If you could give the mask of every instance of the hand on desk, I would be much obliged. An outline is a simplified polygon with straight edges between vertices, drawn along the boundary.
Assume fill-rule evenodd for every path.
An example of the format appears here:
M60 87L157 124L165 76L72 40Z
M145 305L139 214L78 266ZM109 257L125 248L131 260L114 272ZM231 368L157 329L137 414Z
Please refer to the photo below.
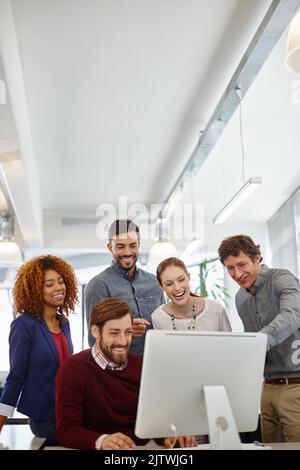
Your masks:
M142 318L135 318L134 317L132 326L133 330L132 333L132 337L135 338L139 337L145 334L147 326L150 326L150 323L146 320Z
M101 447L102 450L123 450L132 449L136 446L135 445L134 441L128 436L122 433L118 432L107 436L102 442L102 446Z
M193 447L197 446L197 442L195 436L178 436L177 439L175 437L171 437L165 438L164 442L164 446L167 448L174 448L176 443L176 447Z

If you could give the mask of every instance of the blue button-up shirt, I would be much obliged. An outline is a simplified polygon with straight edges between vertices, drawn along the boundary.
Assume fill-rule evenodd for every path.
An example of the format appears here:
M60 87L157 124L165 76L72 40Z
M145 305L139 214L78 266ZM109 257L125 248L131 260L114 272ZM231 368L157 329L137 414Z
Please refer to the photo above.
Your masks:
M86 318L89 329L91 311L96 303L103 298L120 298L128 304L132 310L133 318L143 318L151 323L151 315L154 310L164 302L164 297L156 278L153 274L147 272L140 268L136 268L135 275L133 279L129 276L128 272L120 267L113 261L111 266L93 278L88 284L85 290L85 300ZM140 337L133 339L130 352L134 354L143 355L145 335ZM89 343L91 347L94 341L90 333L89 336Z

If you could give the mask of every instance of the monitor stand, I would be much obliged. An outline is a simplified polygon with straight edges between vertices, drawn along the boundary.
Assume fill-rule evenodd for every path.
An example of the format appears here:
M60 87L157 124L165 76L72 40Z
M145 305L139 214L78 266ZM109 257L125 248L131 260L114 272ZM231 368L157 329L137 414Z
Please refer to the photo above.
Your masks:
M238 450L242 448L240 439L227 394L224 386L203 386L206 406L209 434L210 446L211 450Z

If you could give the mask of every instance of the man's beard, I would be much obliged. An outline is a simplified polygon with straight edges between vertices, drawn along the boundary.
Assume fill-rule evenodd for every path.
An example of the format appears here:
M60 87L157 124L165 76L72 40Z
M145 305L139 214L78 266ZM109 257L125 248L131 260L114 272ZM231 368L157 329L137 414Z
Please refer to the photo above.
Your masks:
M122 256L120 257L114 256L114 259L117 264L123 269L126 271L129 271L135 268L138 256L133 256L133 258L129 266L124 265L122 261L124 257Z
M120 345L116 344L112 345L110 348L106 346L103 342L101 336L100 338L100 342L99 344L101 351L109 361L120 366L127 362L128 356L128 350L129 346L127 342L126 346L127 350L123 352L125 353L117 353L111 350L112 347L116 347L121 346L119 347L124 347L124 345Z

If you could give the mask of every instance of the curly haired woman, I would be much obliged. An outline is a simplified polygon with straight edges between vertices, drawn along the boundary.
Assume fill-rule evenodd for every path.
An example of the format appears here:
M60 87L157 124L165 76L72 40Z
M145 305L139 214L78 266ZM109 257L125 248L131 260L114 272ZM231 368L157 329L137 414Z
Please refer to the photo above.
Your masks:
M77 293L77 283L73 269L67 262L55 256L49 255L34 258L22 265L17 274L13 290L14 305L17 316L10 326L9 345L10 369L3 391L0 402L0 430L6 421L7 417L12 415L17 404L17 410L29 417L29 424L32 431L36 436L56 441L55 404L55 378L60 365L68 355L72 354L73 348L67 316L73 311L78 300Z

